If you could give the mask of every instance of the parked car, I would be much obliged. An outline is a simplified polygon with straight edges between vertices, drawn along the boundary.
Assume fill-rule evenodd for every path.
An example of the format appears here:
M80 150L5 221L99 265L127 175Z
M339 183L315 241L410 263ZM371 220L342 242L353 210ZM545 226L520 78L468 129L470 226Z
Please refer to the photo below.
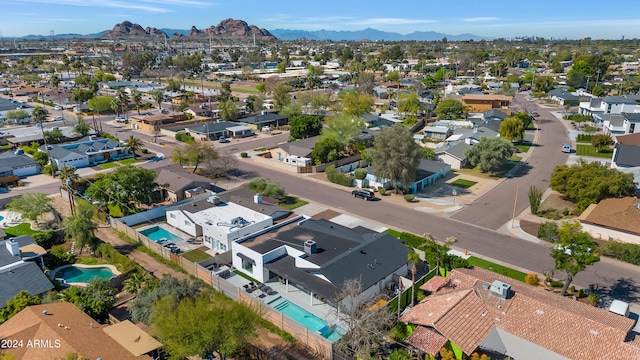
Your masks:
M56 106L55 105L54 110L58 111L62 110L62 107L60 106Z
M571 145L567 143L565 143L564 145L563 143L562 152L565 153L571 153Z
M50 121L62 121L63 119L63 117L61 116L57 116L51 119L53 120Z
M367 201L369 201L375 199L375 195L373 192L366 190L353 190L352 192L352 196L354 197L361 198Z
M220 143L229 143L230 141L230 140L224 137L220 137L219 140Z
M125 123L126 121L127 120L123 117L116 117L116 122L121 123Z

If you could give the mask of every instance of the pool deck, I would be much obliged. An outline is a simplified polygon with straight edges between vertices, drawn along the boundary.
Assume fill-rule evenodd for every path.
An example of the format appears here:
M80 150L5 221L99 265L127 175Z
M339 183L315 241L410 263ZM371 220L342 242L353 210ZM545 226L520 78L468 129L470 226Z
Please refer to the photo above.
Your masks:
M181 240L174 240L170 241L175 244L181 249L183 253L191 250L196 249L202 246L202 242L196 243L188 243L186 239L192 238L192 236L178 229L173 227L165 222L161 222L150 225L134 229L143 235L142 231L155 227L159 227L179 238ZM149 239L153 242L155 240Z
M7 228L12 227L16 225L18 225L24 222L20 214L10 211L2 210L4 211L0 211L0 216L4 217L3 218L0 222L0 228Z
M118 276L122 274L114 265L108 264L91 265L79 264L70 264L68 265L64 265L52 270L49 276L51 280L54 280L56 275L59 271L70 267L85 268L109 268L114 275L112 278ZM84 287L88 283L78 282L66 282L65 280L64 284L71 286L77 286Z

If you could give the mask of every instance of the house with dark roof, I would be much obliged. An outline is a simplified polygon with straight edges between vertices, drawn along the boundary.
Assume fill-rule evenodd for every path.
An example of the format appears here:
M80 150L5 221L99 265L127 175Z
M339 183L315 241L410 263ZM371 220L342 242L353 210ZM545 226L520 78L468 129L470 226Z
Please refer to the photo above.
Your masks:
M326 302L335 306L340 301L337 297L345 281L356 278L360 280L362 291L361 296L365 300L385 290L391 281L407 274L408 266L407 255L409 250L401 241L387 234L381 233L362 227L349 228L327 220L305 220L301 217L302 221L294 221L264 233L248 236L232 242L232 261L235 268L262 283L280 281L285 283L287 288L292 287L309 295L310 299L317 297ZM348 304L340 303L342 308L348 308Z
M315 145L319 138L319 136L312 137L303 139L299 139L295 141L282 143L276 147L269 149L270 154L272 159L275 159L279 161L283 161L287 158L292 156L297 157L306 158L310 158L312 152Z
M27 155L8 151L6 152L0 153L0 178L15 175L15 176L24 177L34 175L40 173L40 164Z
M261 114L240 119L237 121L245 124L251 128L255 130L260 130L264 127L274 128L288 124L288 117L284 116L274 113L263 112Z
M490 271L474 267L469 269L454 269L447 278L436 276L419 287L431 294L400 318L401 322L417 325L416 331L407 339L407 343L422 353L434 355L447 343L468 356L475 352L487 353L491 358L536 359L636 359L640 357L640 342L632 331L634 320L524 283Z
M508 117L508 116L505 112L498 109L489 109L491 110L487 110L482 113L482 121L485 122L496 120L501 121Z
M93 136L89 136L72 143L51 145L42 145L38 150L49 154L53 163L60 169L66 166L73 166L77 168L81 168L132 157L130 151L124 148L123 144L119 141L106 138L100 138Z
M39 295L53 289L53 285L46 276L36 262L39 262L41 266L44 266L42 257L47 252L40 246L28 235L21 236L1 241L0 242L0 307L4 307L6 303L21 291L25 290L32 295Z
M473 146L463 141L461 141L454 145L444 147L436 150L436 158L437 160L449 165L454 169L460 169L466 165L467 163L466 151Z
M227 138L227 139L235 137L239 138L251 136L255 135L254 130L247 126L232 122L228 122L219 120L211 122L190 124L172 127L161 130L165 134L174 137L177 132L182 131L198 140L204 141L211 140L217 140L221 138Z
M219 252L225 252L231 249L231 242L247 235L258 232L273 225L275 221L283 219L290 215L292 212L275 204L275 200L254 193L245 187L213 195L200 195L193 201L166 209L166 220L168 224L196 238L203 238L203 245Z
M403 187L413 193L419 192L425 189L426 187L434 185L439 179L447 175L451 170L451 166L443 162L439 161L421 159L416 171L415 180L409 184L407 184ZM372 165L366 168L368 172L366 179L370 186L379 187L390 188L392 187L388 179L379 179L375 174L373 167Z
M367 113L362 116L366 123L368 128L378 128L387 127L394 126L392 125L396 123L395 122L378 115Z
M28 306L10 319L0 325L0 339L13 339L20 340L22 345L14 347L3 347L2 352L12 355L17 359L47 360L68 358L68 354L77 354L78 358L87 359L122 360L137 360L158 358L161 344L142 329L129 322L125 322L112 325L105 325L101 324L86 314L72 303L66 302L56 302L47 304Z
M567 88L555 88L548 92L548 94L551 100L561 105L579 105L580 101L580 97L569 92Z
M162 199L173 202L177 202L190 197L204 193L208 191L215 190L211 180L203 176L186 171L180 164L171 164L153 169L157 175L155 180L157 184L161 184Z

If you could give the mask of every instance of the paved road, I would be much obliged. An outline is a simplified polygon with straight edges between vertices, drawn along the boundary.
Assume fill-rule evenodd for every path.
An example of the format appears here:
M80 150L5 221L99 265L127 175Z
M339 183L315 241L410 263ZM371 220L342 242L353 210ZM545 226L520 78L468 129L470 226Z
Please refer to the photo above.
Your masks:
M363 218L370 219L389 226L417 234L432 233L439 241L453 235L460 240L455 247L511 264L515 264L519 267L540 273L553 268L553 262L549 254L548 246L505 235L479 226L403 207L387 201L364 202L360 199L351 198L348 188L340 188L320 182L306 179L302 176L295 176L256 165L249 160L242 160L238 167L249 177L260 176L273 179L281 183L287 192L298 195L313 202L325 205L342 212L354 214ZM587 287L592 284L600 288L612 290L625 294L617 297L633 301L640 300L640 293L636 293L636 285L634 279L640 277L640 268L603 258L603 260L576 277L576 284Z
M506 180L477 200L452 216L453 219L495 230L507 223L513 216L514 201L517 193L516 215L528 206L527 192L532 184L542 189L548 188L550 176L555 166L565 164L569 155L561 152L561 144L568 142L565 126L552 115L550 111L539 106L534 102L527 102L525 93L521 93L514 96L515 103L528 112L536 111L541 115L537 119L539 130L537 145L526 163L520 163L509 175Z

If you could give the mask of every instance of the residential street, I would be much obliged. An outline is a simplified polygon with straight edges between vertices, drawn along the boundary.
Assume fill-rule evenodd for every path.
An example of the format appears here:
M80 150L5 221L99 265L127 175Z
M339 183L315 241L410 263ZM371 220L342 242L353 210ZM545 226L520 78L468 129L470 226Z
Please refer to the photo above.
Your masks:
M514 209L514 201L517 193L516 215L529 206L527 194L530 186L534 185L543 190L549 186L550 176L555 166L567 163L568 154L560 152L562 144L569 142L565 126L548 109L526 100L526 93L519 93L513 98L518 105L529 113L536 111L541 115L536 119L539 127L536 146L526 162L519 163L512 171L508 177L497 186L472 204L468 204L465 208L454 214L451 218L490 229L496 230L512 219Z

